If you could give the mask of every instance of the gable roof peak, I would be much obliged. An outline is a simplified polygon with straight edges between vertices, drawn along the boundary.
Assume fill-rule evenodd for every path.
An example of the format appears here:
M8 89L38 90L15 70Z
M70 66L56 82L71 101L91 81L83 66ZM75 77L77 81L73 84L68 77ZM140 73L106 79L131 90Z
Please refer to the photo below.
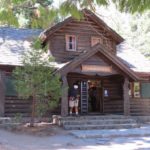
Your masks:
M124 39L117 33L112 29L100 18L94 13L90 10L86 8L85 8L81 10L81 14L82 13L86 16L88 17L99 26L100 26L105 29L106 33L107 31L117 43L118 44L124 41ZM41 34L42 36L42 38L41 38L44 44L45 43L46 43L49 37L54 33L60 29L65 26L69 23L75 19L75 17L74 19L71 15L70 17L66 18L64 21L60 22L53 26L47 29Z

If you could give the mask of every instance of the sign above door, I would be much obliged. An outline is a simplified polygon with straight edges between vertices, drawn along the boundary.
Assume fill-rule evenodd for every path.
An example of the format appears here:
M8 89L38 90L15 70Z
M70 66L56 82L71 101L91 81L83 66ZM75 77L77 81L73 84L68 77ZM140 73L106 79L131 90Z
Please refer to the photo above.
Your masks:
M112 73L112 66L106 66L92 65L81 65L83 73L84 72L99 72Z

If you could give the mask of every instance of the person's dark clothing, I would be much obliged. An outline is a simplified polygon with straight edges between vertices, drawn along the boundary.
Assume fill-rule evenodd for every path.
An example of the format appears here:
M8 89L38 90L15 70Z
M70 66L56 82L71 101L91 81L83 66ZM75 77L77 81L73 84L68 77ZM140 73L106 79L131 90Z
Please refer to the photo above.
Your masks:
M69 95L67 96L71 97L75 97L76 98L79 94L79 92L77 88L76 90L73 86L73 88L70 88L69 91Z
M89 95L91 99L91 103L92 111L96 111L96 99L97 101L96 96L96 92L97 94L96 89L97 88L93 87L91 89L90 87L89 94Z

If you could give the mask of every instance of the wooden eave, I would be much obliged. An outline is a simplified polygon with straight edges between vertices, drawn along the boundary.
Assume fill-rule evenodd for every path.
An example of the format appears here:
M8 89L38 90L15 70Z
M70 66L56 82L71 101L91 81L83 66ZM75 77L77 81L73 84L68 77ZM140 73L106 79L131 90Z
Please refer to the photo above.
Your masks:
M127 76L133 80L135 81L139 81L140 79L133 71L122 63L119 59L120 58L118 58L110 53L108 49L99 44L96 45L89 50L87 52L83 53L77 57L65 66L59 70L58 71L61 75L65 75L71 71L79 65L83 63L82 62L86 61L86 60L95 54L99 52L101 54L108 60L113 64Z
M81 12L85 15L85 14L99 26L103 28L106 32L108 32L117 43L118 44L124 41L124 39L112 29L101 19L94 14L94 13L87 9L83 9ZM43 43L45 43L51 35L57 31L65 26L72 21L74 21L74 18L73 17L69 17L63 21L59 23L58 23L52 27L49 28L44 31L43 31L42 35L43 34L46 36L44 40L43 39Z
M107 31L107 32L111 34L112 38L116 40L118 43L116 44L118 44L124 41L124 39L115 31L111 28L101 19L91 11L87 9L83 9L82 11L84 14L88 14L86 15L91 19L97 24L102 27L103 27L103 29Z
M135 72L141 79L141 81L150 81L150 72Z
M66 25L72 21L73 21L73 18L72 17L68 17L68 18L61 22L60 22L53 26L45 30L40 34L42 35L43 34L47 37L41 42L45 43L48 39L50 36L51 35L57 31L62 28Z

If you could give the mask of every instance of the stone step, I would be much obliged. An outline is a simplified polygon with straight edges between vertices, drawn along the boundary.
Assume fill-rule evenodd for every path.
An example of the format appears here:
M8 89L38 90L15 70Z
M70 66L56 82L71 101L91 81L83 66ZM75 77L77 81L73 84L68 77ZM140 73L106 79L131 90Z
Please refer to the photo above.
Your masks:
M104 125L107 124L105 125L110 124L123 124L127 123L125 124L129 123L127 124L132 123L136 123L136 121L132 119L107 119L103 120L71 120L73 121L69 120L60 122L63 124L61 125L83 125L87 124L92 125Z
M64 121L73 120L90 120L88 119L94 120L98 120L102 119L100 120L111 119L127 119L131 118L127 116L115 115L111 115L107 116L108 115L104 116L78 116L80 117L72 116L59 118Z
M90 124L82 125L65 125L64 126L63 125L64 129L69 130L86 130L101 129L123 129L136 128L141 127L139 125L135 123L136 124L130 124L132 123L128 124L114 124L100 125L88 125Z
M13 122L11 121L13 120L9 117L0 117L0 124L5 124Z

